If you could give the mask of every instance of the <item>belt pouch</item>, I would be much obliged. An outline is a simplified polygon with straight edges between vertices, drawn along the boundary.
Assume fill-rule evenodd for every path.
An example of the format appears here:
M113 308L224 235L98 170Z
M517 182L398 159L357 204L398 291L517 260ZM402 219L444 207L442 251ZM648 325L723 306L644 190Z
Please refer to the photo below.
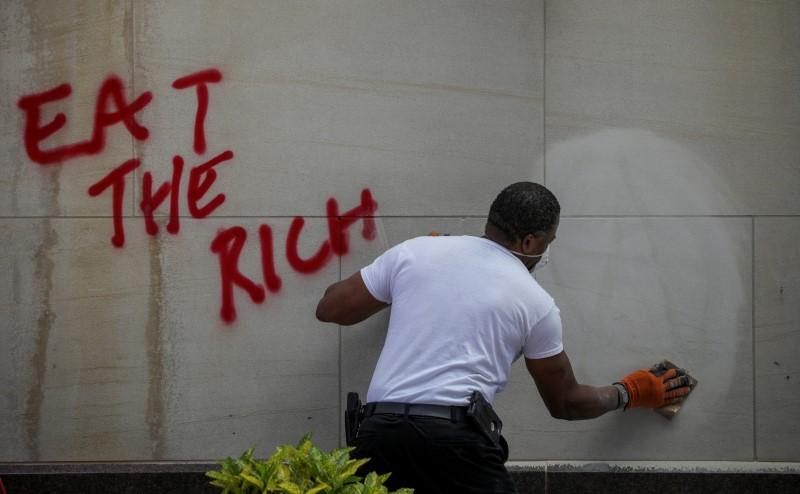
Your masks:
M346 444L352 447L359 431L361 421L363 420L364 414L364 410L361 402L358 393L354 392L349 392L347 396L347 407L345 411L345 434Z
M474 391L471 396L467 410L467 417L479 431L489 438L496 446L500 444L500 439L502 427L502 422L493 409L491 405L483 396L479 391Z

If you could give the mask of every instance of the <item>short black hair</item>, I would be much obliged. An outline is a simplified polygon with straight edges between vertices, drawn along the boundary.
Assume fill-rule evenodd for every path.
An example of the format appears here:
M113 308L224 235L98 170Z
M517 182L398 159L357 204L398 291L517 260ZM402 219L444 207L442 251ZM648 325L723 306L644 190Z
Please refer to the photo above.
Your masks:
M500 192L491 205L487 221L493 225L505 235L510 242L522 239L528 234L538 234L551 231L555 226L560 213L560 205L552 192L542 185L531 182L517 182L506 187Z

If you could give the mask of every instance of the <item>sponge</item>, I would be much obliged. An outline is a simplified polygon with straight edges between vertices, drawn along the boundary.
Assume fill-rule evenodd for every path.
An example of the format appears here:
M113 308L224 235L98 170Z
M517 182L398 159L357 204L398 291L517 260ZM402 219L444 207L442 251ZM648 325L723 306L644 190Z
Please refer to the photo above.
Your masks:
M686 395L681 403L667 405L663 407L653 410L657 413L670 420L678 413L685 401L697 385L698 381L687 372L685 374L689 380L690 393ZM671 369L677 369L679 367L670 361L666 359L656 364L649 370L658 377Z

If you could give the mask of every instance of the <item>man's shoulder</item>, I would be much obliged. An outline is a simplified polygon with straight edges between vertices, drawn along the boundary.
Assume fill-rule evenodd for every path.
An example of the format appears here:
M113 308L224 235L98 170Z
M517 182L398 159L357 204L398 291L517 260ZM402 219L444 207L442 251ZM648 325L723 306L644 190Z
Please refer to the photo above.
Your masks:
M411 249L417 249L421 248L428 249L443 248L441 249L451 248L456 245L478 244L482 240L478 237L467 235L423 235L408 239L394 246Z
M537 279L533 279L532 288L538 302L538 309L545 313L550 311L555 305L555 301L552 295L543 287L540 284Z
M514 270L512 275L511 273L505 278L506 288L510 294L509 299L521 304L525 307L526 311L536 314L540 317L550 311L555 305L555 301L552 295L532 276L528 272L520 273L519 270Z

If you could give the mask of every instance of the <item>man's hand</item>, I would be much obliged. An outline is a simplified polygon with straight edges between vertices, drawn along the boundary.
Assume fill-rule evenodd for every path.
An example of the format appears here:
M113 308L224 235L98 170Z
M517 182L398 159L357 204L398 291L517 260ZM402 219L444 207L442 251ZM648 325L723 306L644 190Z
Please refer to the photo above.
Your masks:
M691 391L689 384L690 380L683 369L671 369L660 375L656 375L649 369L640 369L623 378L620 382L628 389L629 399L628 407L635 407L658 408L667 405L681 402Z

